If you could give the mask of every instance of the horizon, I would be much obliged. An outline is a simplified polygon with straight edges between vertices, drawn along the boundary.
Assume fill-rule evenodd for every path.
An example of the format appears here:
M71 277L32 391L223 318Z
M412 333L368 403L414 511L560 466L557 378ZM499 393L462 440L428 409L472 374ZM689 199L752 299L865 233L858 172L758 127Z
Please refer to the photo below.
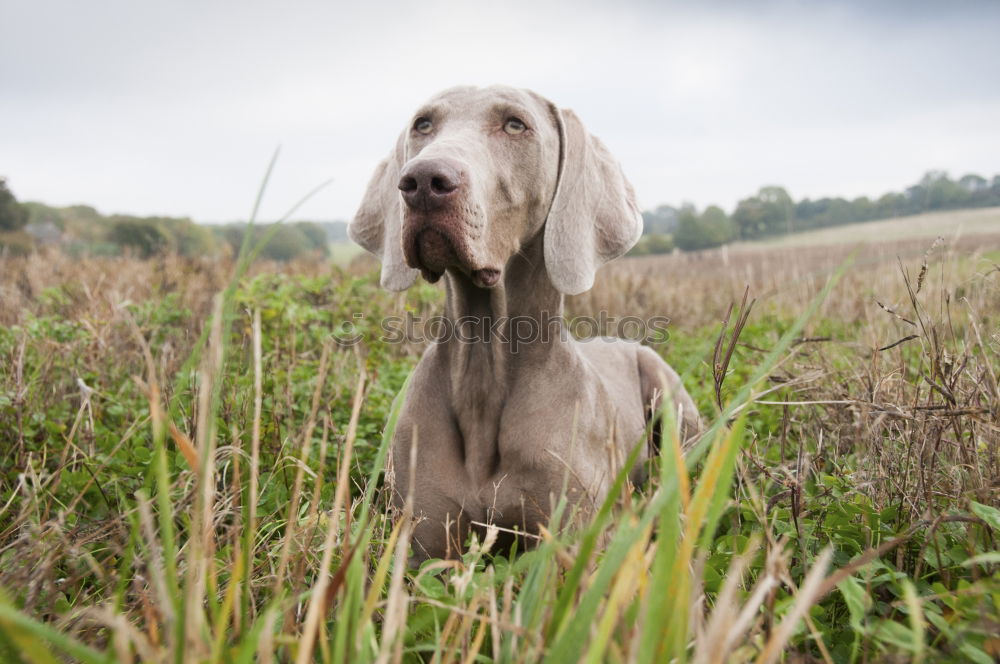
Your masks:
M243 224L249 223L249 219L199 219L192 217L176 217L169 215L155 213L147 214L138 214L127 211L107 211L87 202L80 202L63 205L52 205L44 201L19 199L20 203L35 204L58 209L64 209L76 207L87 207L93 209L103 217L123 216L128 217L168 218L187 219L200 225L215 226ZM864 197L874 202L883 196L897 194L906 195L908 187L918 183L914 183L897 191L888 191L872 196L851 197L831 195L814 198L796 198L792 192L788 192L794 202L834 199L853 201ZM295 216L284 219L282 223L350 224L351 218L319 218ZM966 172L959 175L938 169L929 169L923 174L942 173L955 182L965 175L977 175L983 177L988 182L1000 177L1000 172L994 174ZM643 214L654 213L663 208L669 208L680 213L686 206L694 204L686 201L679 204L662 203L640 209ZM711 207L720 207L729 217L734 213L736 204L730 210L713 202L701 207L694 206L696 211L704 211ZM277 220L257 219L254 223L263 225L277 222ZM749 198L756 195L760 188L771 186L782 186L770 184L762 186L742 198ZM905 216L914 216L922 214L936 214L938 210L928 210ZM860 221L850 223L869 223Z

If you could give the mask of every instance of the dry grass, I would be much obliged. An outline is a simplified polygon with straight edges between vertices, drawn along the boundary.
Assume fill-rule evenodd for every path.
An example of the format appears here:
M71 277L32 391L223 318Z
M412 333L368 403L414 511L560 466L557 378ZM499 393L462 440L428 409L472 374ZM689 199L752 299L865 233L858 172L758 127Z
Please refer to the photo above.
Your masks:
M665 446L652 486L632 491L623 483L593 524L581 531L546 534L538 551L507 562L474 543L464 560L405 570L409 517L393 523L380 502L381 425L393 415L388 403L420 349L404 345L338 346L329 335L334 323L359 310L376 317L408 308L429 315L441 305L436 289L421 287L400 298L377 290L364 260L342 271L323 263L255 266L230 301L215 296L226 290L232 266L169 258L146 262L118 259L71 260L58 254L0 261L0 448L13 463L0 477L0 650L28 661L45 661L50 645L82 661L507 661L749 661L868 661L966 655L965 643L990 656L997 621L997 562L962 562L997 549L987 507L1000 505L1000 274L997 237L982 236L950 245L917 241L865 247L803 329L794 324L851 249L845 247L700 254L620 261L606 268L596 289L569 302L571 314L670 315L674 335L665 349L707 414L717 407L716 428L684 463L675 439ZM756 302L727 364L711 367L721 319L748 286ZM849 619L857 638L840 641Z

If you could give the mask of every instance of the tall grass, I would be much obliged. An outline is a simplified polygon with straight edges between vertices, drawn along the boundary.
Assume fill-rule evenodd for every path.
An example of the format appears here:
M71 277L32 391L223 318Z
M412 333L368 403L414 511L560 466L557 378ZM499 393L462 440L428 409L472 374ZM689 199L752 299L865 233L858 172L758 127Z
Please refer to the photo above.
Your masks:
M292 266L293 277L237 267L235 279L214 278L215 297L186 293L206 278L176 287L174 301L203 297L178 320L169 296L155 288L123 305L126 282L105 277L113 292L57 287L23 309L0 342L5 358L2 445L9 446L16 470L3 475L0 531L0 660L14 662L482 661L643 662L781 661L793 653L822 661L989 657L998 601L996 546L997 359L999 348L991 344L1000 305L980 289L997 289L987 265L966 255L936 264L918 256L913 275L885 268L902 287L888 290L888 278L854 266L842 278L852 289L864 281L902 299L865 309L862 327L845 327L858 306L836 279L816 274L785 289L737 331L707 324L677 332L668 353L709 360L720 337L729 335L733 351L716 377L690 362L686 372L703 409L717 407L707 433L685 456L671 411L660 413L665 434L647 487L632 487L623 469L593 520L578 529L544 528L534 549L509 556L491 552L492 528L459 559L406 568L413 513L389 514L382 496L386 453L414 348L338 345L328 323L361 306L375 318L403 304L378 292L372 277L321 276L315 266ZM650 277L635 266L604 281L626 301L642 296ZM407 298L409 308L431 313L438 306L435 291L416 289ZM944 284L947 270L965 291L966 309L958 316ZM941 273L932 307L926 305L935 264ZM553 525L574 506L557 496ZM73 375L64 375L61 354L73 358ZM201 338L182 332L200 319ZM665 310L648 301L635 312ZM42 269L28 258L23 273Z

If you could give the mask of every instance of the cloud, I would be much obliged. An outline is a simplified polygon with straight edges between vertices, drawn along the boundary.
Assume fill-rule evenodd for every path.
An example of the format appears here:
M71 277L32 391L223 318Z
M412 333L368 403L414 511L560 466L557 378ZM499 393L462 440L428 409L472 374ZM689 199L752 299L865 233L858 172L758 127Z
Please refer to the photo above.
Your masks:
M301 210L304 216L321 219L350 217L375 163L386 154L414 108L433 92L455 84L504 82L536 89L575 111L618 155L645 205L686 200L729 207L764 183L784 183L797 196L874 194L901 187L931 168L998 172L1000 89L1000 12L994 3L866 3L827 5L776 2L691 4L566 2L276 3L257 2L91 3L40 1L5 5L0 54L0 112L6 128L0 142L0 166L18 197L62 204L87 201L105 211L189 215L204 221L246 217L270 153L278 143L284 150L265 202L264 216L276 217L314 185L330 176L336 182Z

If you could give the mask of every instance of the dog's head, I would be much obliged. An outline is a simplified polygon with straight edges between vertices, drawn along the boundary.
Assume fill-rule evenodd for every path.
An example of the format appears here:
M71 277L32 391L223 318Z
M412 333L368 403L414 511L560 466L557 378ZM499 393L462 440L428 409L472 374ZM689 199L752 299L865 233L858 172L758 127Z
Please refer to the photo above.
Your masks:
M350 238L382 259L381 285L390 290L404 290L413 284L418 272L433 283L447 270L459 271L481 288L491 288L501 280L508 261L525 244L543 232L546 269L554 286L562 293L575 294L590 289L599 265L625 253L637 240L643 227L632 189L603 143L588 133L572 111L562 110L533 92L504 87L475 88L462 86L440 93L416 112L391 153L377 168L360 207L349 228Z

